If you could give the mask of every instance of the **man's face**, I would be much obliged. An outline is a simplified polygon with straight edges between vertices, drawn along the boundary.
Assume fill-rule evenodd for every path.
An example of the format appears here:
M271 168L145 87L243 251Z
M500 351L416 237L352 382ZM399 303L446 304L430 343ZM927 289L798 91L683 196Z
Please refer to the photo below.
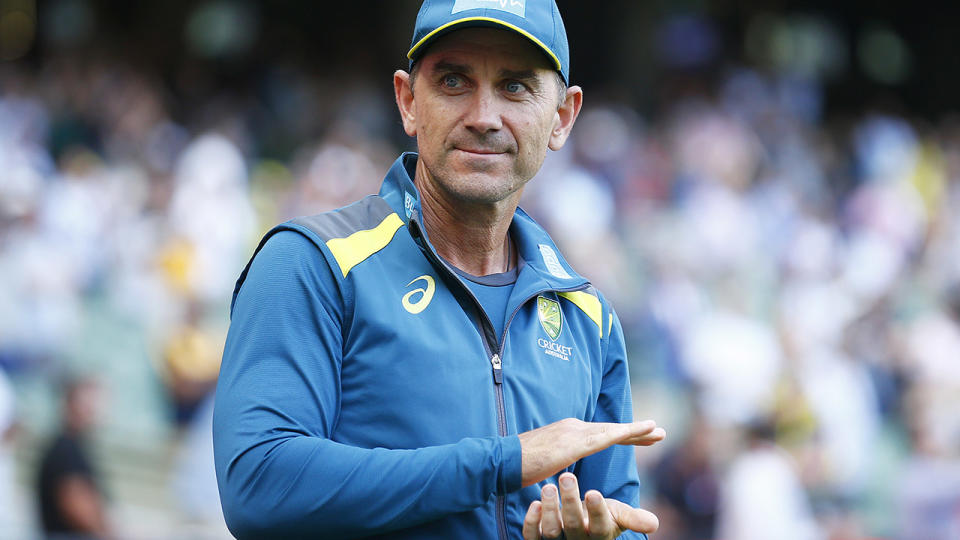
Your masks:
M458 200L473 203L493 203L503 200L523 187L541 167L553 132L560 122L558 113L560 84L545 56L526 39L510 31L485 28L471 28L453 32L439 39L420 60L413 88L413 118L405 121L405 126L411 123L417 140L420 160L441 189Z
M84 432L95 426L99 418L100 412L102 406L100 389L94 381L81 381L72 389L67 397L67 409L68 422L71 428L79 432Z

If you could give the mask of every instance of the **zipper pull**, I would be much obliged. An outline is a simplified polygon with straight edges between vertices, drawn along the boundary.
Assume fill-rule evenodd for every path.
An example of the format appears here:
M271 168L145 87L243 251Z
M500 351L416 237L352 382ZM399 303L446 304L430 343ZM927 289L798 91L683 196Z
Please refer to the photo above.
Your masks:
M502 384L502 365L500 356L498 354L494 354L491 359L491 363L493 367L494 380L496 384Z

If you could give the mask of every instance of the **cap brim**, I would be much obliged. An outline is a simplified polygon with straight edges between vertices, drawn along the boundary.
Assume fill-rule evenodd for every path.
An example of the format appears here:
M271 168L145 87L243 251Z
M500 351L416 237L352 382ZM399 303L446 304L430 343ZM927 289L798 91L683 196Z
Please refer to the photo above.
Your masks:
M420 39L407 53L407 58L412 61L429 43L443 35L459 27L470 26L502 27L517 32L528 39L542 50L552 61L556 70L562 72L561 62L553 51L533 35L519 27L495 18L478 16L459 19L447 23L437 28Z

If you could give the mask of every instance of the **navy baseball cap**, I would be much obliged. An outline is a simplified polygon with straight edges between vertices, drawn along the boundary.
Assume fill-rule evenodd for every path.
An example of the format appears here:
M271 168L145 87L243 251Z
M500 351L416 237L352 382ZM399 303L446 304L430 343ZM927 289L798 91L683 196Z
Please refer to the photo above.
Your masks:
M418 14L410 50L407 55L411 66L436 39L454 30L470 27L488 27L508 29L516 32L529 40L545 53L562 77L565 83L569 84L569 52L566 31L555 0L425 0Z

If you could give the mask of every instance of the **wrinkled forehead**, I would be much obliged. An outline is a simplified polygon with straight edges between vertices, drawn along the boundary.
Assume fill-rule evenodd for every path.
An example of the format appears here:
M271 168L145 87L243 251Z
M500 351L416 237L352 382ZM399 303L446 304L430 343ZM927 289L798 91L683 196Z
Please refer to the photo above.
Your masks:
M530 41L511 31L494 28L465 28L442 36L426 50L417 62L427 69L440 62L472 66L478 69L482 66L492 66L500 69L541 71L549 73L554 71L551 62L545 54Z

